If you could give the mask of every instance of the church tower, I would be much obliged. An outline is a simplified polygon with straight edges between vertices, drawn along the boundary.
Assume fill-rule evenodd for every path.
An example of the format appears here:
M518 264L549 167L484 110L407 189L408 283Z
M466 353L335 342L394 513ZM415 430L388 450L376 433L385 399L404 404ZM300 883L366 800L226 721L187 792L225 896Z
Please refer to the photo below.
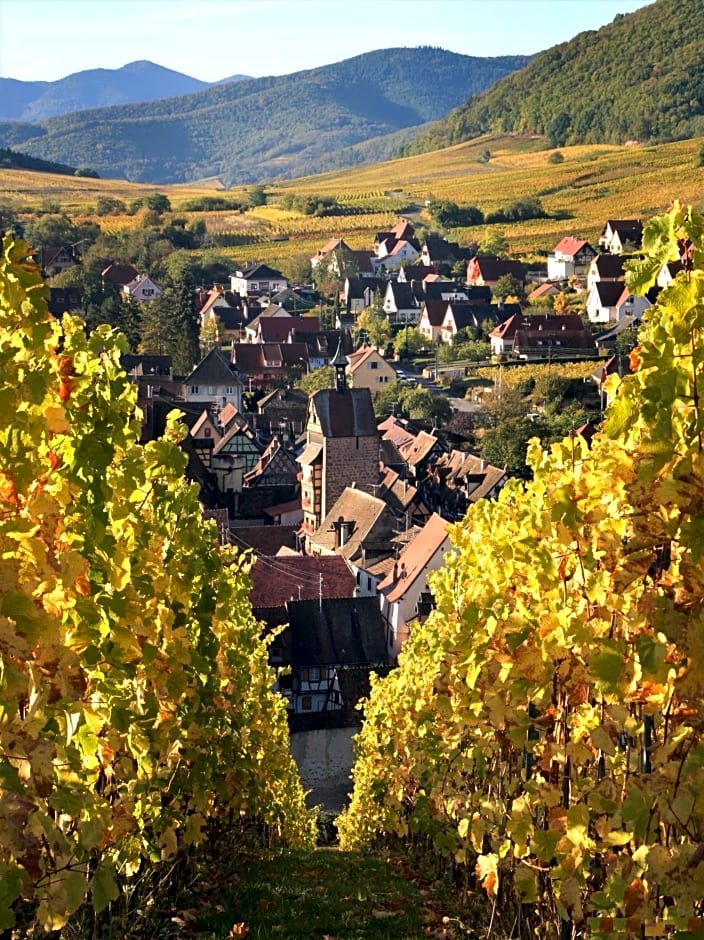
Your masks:
M298 461L301 467L301 491L303 514L303 534L308 536L317 530L333 505L346 487L354 485L370 494L379 482L379 435L370 392L367 388L351 389L347 387L346 372L348 362L340 344L331 364L335 371L335 387L314 392L309 399L306 427L306 446Z

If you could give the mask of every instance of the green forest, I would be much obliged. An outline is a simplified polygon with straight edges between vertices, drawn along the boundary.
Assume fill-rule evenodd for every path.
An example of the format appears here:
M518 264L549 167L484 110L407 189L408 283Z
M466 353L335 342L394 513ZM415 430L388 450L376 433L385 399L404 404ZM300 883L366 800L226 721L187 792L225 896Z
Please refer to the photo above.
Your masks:
M503 79L484 93L472 97L444 120L403 149L405 154L418 153L464 141L488 133L539 134L550 147L587 143L660 142L704 135L704 40L700 26L704 16L703 0L660 0L627 16L621 15L600 30L583 32L570 41L541 52L525 69Z

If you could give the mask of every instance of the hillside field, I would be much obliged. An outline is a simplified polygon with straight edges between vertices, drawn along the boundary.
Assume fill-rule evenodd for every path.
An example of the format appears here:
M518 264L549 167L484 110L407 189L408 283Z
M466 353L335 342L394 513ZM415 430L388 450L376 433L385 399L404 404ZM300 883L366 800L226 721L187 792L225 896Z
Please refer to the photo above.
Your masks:
M585 145L560 149L563 161L554 164L542 138L484 137L435 152L271 185L264 182L268 204L242 213L234 211L186 213L193 218L203 218L210 232L236 236L237 247L222 250L235 259L273 261L313 250L330 237L343 237L354 248L369 247L375 232L391 227L400 214L411 218L414 224L432 228L425 204L435 199L476 206L486 214L522 200L539 199L549 218L444 231L446 237L464 244L482 241L491 230L500 229L508 236L511 253L543 256L567 233L596 241L606 218L646 218L665 209L676 199L701 211L704 200L704 167L698 166L702 138L651 146ZM94 216L97 197L110 196L128 202L157 190L168 195L174 212L183 215L182 206L198 196L218 195L246 202L251 186L225 191L217 178L194 184L156 187L117 180L101 180L0 169L0 200L20 215L40 211L48 203L57 204L75 220L94 218L108 232L138 224L134 216ZM286 193L337 197L344 214L318 218L279 208L277 201Z

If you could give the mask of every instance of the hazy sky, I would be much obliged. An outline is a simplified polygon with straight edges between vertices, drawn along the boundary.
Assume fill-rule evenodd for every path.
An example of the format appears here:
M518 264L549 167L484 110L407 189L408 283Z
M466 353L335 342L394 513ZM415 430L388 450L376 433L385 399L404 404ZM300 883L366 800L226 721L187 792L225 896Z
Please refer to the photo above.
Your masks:
M577 33L607 25L618 13L628 13L648 4L649 0L0 0L0 76L26 80L55 80L75 72L95 68L115 68L142 58L209 82L236 74L258 76L286 74L347 59L360 53L397 46L430 45L471 56L531 54L572 38Z

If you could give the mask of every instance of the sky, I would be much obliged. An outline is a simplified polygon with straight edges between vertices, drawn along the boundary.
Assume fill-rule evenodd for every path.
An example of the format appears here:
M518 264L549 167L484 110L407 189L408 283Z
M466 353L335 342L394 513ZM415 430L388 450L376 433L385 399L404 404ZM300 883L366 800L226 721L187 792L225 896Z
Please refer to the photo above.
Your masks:
M204 81L214 82L238 73L255 77L286 74L336 62L362 53L390 47L430 45L461 54L480 57L513 54L532 54L567 40L584 31L609 24L618 13L630 13L652 0L0 0L0 76L28 81L53 81L72 73L95 68L116 68L143 58Z

